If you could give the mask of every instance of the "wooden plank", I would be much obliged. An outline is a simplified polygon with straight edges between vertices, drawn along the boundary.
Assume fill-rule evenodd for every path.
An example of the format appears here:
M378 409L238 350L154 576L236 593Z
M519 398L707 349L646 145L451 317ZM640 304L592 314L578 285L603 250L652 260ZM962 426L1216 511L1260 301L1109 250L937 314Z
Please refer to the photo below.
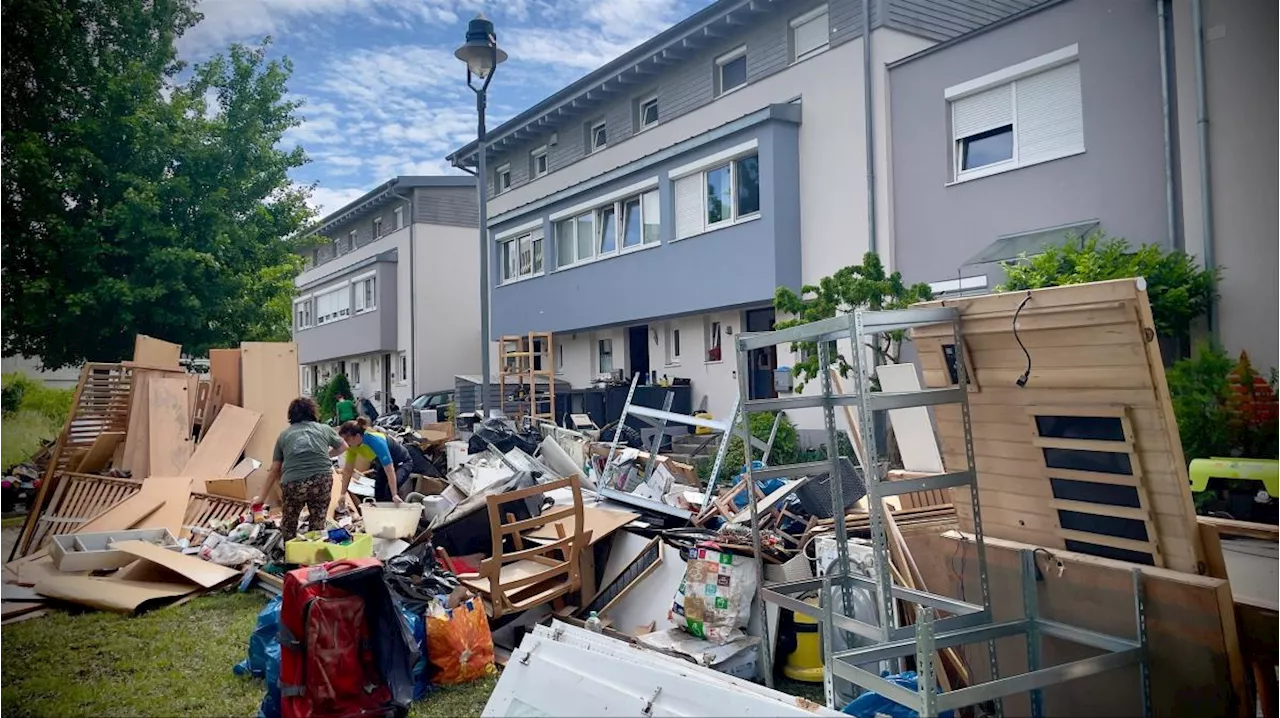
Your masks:
M1151 388L1151 374L1143 366L1111 367L1072 367L1056 368L1041 365L1035 362L1033 357L1032 371L1025 386L1039 390L1064 389L1085 386L1096 389L1122 389ZM1017 381L1025 371L1025 367L1003 368L986 367L978 357L975 361L974 375L982 387L1016 387ZM922 374L928 386L944 386L949 380L949 372L938 370L924 370Z
M133 360L134 364L165 369L180 370L181 346L145 335L137 334L135 341Z
M299 371L296 345L292 343L242 343L241 348L242 406L263 416L245 450L247 456L267 463L271 462L274 444L279 435L287 426L287 406L299 393Z
M221 400L226 403L242 406L241 375L241 351L238 347L228 349L213 349L209 350L210 378L211 383L215 388L221 386Z
M126 436L125 432L106 432L99 435L76 469L79 473L94 473L105 469L115 452L118 445L122 443Z
M1145 367L1146 360L1145 349L1138 341L1113 344L1093 345L1072 345L1052 347L1053 351L1037 351L1032 365L1047 368L1095 367ZM1011 339L1006 343L997 340L998 335L980 335L972 341L965 340L971 362L995 369L1016 369L1019 373L1025 369L1026 357L1021 348ZM922 369L938 371L946 369L941 346L950 342L935 339L936 349L926 350L918 348L919 363Z
M898 445L904 469L912 471L942 473L944 469L942 460L930 417L928 407L913 407L888 411L889 417ZM914 365L909 363L894 365L885 365L877 368L877 374L880 379L882 390L888 392L905 392L918 391L922 388Z
M185 377L154 377L149 380L148 395L149 475L173 476L178 474L191 456L192 448L189 413L190 409L189 382Z
M1045 579L1037 584L1041 614L1046 618L1128 639L1135 635L1132 570L1139 569L1143 581L1151 664L1151 682L1154 716L1238 716L1245 693L1243 664L1239 654L1237 625L1227 581L1172 570L1131 564L1052 548L1035 553ZM1140 715L1138 668L1127 667L1043 689L1045 715L1068 718L1105 715ZM958 598L980 602L976 549L971 537L949 534L945 536L915 535L907 540L931 591ZM986 550L995 621L1018 619L1022 616L1020 551L1034 551L1040 545L987 537ZM1053 665L1097 655L1096 650L1052 638L1043 639L1043 665ZM1001 675L1016 675L1026 671L1026 646L1021 637L996 642ZM965 646L975 681L989 681L985 644ZM1005 715L1031 715L1026 693L1004 698Z
M1219 535L1252 538L1275 542L1280 541L1280 526L1205 516L1197 516L1197 524L1213 526Z
M259 413L234 405L228 404L223 406L209 431L180 472L184 475L202 479L225 477L234 468L262 417Z

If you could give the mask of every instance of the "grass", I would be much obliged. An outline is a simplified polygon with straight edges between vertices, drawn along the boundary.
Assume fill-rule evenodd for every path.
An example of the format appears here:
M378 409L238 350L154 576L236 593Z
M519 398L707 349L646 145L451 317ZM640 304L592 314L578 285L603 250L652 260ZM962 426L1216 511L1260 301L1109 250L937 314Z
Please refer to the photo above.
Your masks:
M233 675L232 666L246 657L248 637L256 625L256 616L269 599L258 591L243 594L230 592L199 598L179 607L160 609L134 618L99 612L75 614L57 612L8 627L0 676L5 713L20 716L211 716L254 716L265 691L262 680ZM411 708L411 717L478 716L497 680L490 678L465 685L437 690Z
M55 439L63 426L64 420L57 420L40 411L25 409L21 409L11 415L5 416L0 422L0 467L8 467L26 460L40 449L42 439Z

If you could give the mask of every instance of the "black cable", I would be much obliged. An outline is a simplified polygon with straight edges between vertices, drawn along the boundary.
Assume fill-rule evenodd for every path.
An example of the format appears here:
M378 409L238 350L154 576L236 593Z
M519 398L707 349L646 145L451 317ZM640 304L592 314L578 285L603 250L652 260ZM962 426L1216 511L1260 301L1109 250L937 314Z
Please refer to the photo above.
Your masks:
M1017 322L1021 311L1030 300L1032 295L1028 292L1026 296L1020 304L1015 312L1013 319L1013 335L1019 346L1022 350L1026 358L1026 370L1016 381L1017 386L1021 387L1025 387L1029 380L1032 369L1032 363L1031 356L1025 345L1019 336Z

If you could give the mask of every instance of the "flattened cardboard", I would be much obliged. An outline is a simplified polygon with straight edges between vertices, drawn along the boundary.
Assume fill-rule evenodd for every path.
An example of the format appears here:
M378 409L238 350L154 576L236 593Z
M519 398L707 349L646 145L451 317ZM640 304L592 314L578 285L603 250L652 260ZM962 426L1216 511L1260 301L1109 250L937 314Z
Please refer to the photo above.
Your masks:
M261 467L261 462L251 457L247 457L234 466L230 471L224 475L228 478L247 478L252 472Z
M201 479L208 479L227 476L235 465L261 419L261 414L232 404L227 404L222 407L212 425L182 469L182 474Z
M138 334L135 340L135 348L133 358L133 363L143 366L174 370L180 370L181 345L175 344L144 335Z
M246 482L244 478L228 477L224 478L208 479L204 480L204 493L240 500L245 500L249 498L246 487Z
M177 553L143 541L130 540L113 543L111 548L131 554L172 571L204 588L210 588L238 576L239 572L198 558Z
M97 578L85 576L50 576L36 585L36 591L44 596L117 613L130 614L137 612L147 604L190 594L198 587L189 583L167 583Z
M583 507L583 532L592 532L588 545L592 545L613 534L617 530L639 518L639 514L628 511L619 511L594 507ZM555 541L559 538L555 527L562 524L567 535L572 534L572 519L566 519L544 525L529 533L528 537Z

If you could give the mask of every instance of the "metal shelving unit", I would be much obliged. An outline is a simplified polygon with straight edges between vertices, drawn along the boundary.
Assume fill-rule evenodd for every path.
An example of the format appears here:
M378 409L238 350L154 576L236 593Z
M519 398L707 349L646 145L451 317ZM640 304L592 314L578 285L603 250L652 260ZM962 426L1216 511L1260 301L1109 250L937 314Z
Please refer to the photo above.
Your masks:
M1023 552L1023 619L994 622L974 459L963 334L958 310L949 306L879 311L862 311L772 332L738 335L737 356L741 396L747 396L750 350L804 341L818 343L820 394L742 401L743 420L737 424L744 440L749 440L749 413L813 407L822 409L829 453L828 461L769 468L767 476L805 476L821 470L840 477L835 407L857 406L875 569L874 579L850 573L846 522L837 519L834 524L837 553L836 569L821 578L769 585L765 583L755 491L748 491L753 545L760 577L755 606L763 617L765 602L817 619L822 627L827 703L835 709L835 679L843 680L916 710L923 718L954 708L995 701L996 714L1002 714L1000 697L1030 691L1033 716L1040 716L1042 687L1137 663L1145 715L1150 715L1146 632L1140 572L1134 568L1136 639L1118 638L1040 618L1037 603L1037 571L1032 552ZM892 582L882 499L915 491L966 487L970 488L981 605L896 585ZM967 468L908 480L888 481L876 455L873 413L895 409L956 403L961 406ZM953 325L958 386L895 393L872 392L862 342L864 337L944 322ZM943 648L986 642L991 681L938 694L934 651ZM1042 636L1053 636L1107 651L1100 656L1046 668L1041 666L1040 643ZM857 390L855 394L834 394L829 369L833 359L829 343L850 338L855 346L851 359ZM1029 672L1011 677L1000 678L995 639L1021 635L1026 638ZM889 660L897 662L915 655L919 690L912 692L858 666ZM853 618L851 590L873 590L879 619L875 625ZM837 630L875 641L876 645L835 652L833 637ZM760 662L766 683L772 686L773 656L765 620ZM919 605L915 625L897 626L895 600ZM845 513L842 480L831 481L833 515L840 518ZM821 588L822 600L817 608L796 597ZM840 591L840 610L829 600L835 587ZM747 466L748 483L764 477Z

